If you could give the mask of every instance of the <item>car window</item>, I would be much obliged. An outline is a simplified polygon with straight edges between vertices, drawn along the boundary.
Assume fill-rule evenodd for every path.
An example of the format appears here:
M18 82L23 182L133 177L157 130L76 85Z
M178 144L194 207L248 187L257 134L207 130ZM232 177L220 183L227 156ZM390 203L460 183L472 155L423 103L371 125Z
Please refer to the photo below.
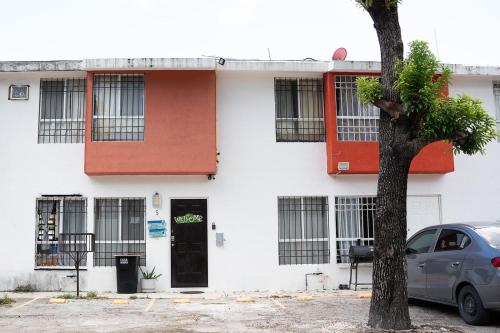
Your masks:
M412 254L427 253L433 244L434 237L436 233L436 229L431 229L422 232L416 236L408 243L407 248L407 253Z
M500 249L500 227L483 227L485 228L480 228L476 229L476 232L484 239L493 247Z
M465 248L470 245L471 241L470 237L462 231L451 229L443 229L440 234L440 235L436 244L435 251L437 252L441 251L460 250Z

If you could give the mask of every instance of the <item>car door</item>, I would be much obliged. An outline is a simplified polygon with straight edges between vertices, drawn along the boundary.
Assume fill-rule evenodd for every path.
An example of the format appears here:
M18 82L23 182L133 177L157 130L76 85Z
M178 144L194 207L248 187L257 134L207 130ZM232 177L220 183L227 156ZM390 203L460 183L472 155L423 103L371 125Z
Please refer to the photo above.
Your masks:
M471 244L471 237L465 231L454 228L443 228L440 232L435 246L433 250L429 255L427 261L427 297L431 299L447 302L453 302L453 290L462 269L463 263L467 254L469 245Z
M406 251L408 293L410 297L424 298L426 294L426 263L429 252L434 245L437 232L436 228L431 229L426 229L417 234L408 241Z

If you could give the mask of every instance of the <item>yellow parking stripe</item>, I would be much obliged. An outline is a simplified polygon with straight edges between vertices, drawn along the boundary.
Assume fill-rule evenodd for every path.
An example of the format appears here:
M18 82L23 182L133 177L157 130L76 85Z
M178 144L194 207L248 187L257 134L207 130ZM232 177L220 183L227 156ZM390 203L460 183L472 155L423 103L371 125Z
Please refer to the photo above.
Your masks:
M149 302L144 310L144 312L148 312L154 304L156 301L156 299L151 299L150 302Z

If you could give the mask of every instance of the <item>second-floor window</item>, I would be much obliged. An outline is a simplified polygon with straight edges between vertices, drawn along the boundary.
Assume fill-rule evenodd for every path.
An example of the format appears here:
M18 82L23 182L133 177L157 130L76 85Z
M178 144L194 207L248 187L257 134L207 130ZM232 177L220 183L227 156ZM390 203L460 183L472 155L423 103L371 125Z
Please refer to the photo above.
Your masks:
M357 95L356 76L350 75L336 75L335 80L337 127L337 137L339 141L378 141L379 113L379 109L371 105L363 105Z
M93 81L93 108L92 141L144 141L144 75L140 74L95 74Z
M275 78L275 98L276 120L276 142L320 142L325 141L324 116L323 91L323 80L312 78Z
M56 79L42 79L40 82L40 88L38 138L38 143L82 143L84 139L85 126L86 86L86 80L83 78L60 78Z
M494 82L493 85L494 91L495 107L496 113L495 111L497 127L497 132L500 132L500 82ZM500 141L500 137L498 137L497 139L499 143Z

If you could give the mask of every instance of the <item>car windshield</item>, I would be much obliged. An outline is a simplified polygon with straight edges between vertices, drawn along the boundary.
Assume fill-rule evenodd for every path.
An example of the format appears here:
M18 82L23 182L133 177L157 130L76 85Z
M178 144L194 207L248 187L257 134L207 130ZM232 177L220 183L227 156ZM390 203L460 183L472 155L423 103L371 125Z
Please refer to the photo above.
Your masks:
M480 235L492 246L496 248L500 249L500 227L484 227L486 228L482 228L476 229L476 232Z

